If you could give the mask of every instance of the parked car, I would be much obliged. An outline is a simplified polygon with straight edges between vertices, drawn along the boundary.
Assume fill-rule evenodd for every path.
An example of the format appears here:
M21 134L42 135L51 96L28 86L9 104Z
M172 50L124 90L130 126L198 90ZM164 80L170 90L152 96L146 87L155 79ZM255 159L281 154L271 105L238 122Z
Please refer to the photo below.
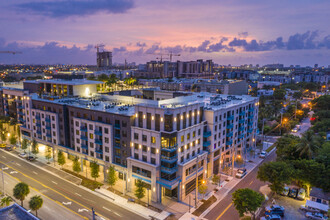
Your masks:
M25 153L21 153L17 155L20 156L18 157L24 158L28 155Z
M304 200L306 196L306 192L304 188L300 188L298 192L297 199L302 200Z
M265 158L267 154L267 152L266 151L262 151L259 155L259 158Z
M311 212L308 212L305 214L306 218L310 219L319 220L326 220L329 218L327 217L322 214L318 212L313 212L315 213Z
M10 146L6 146L5 149L7 151L12 151L14 149Z
M273 205L271 206L267 206L265 209L265 214L268 215L279 215L283 217L284 216L285 208L282 206L277 205Z
M30 161L33 161L37 158L34 156L27 156L26 159Z
M237 170L236 177L239 178L243 178L247 173L246 168L240 168Z
M288 196L290 189L289 187L285 186L283 190L280 194L283 196Z
M4 144L0 144L0 148L5 148L6 146L6 144L2 143Z
M298 190L299 189L293 188L292 189L291 188L288 196L294 198L298 197L297 196Z
M277 215L273 214L275 215L272 214L270 215L268 215L260 218L260 220L281 220L281 216Z
M301 205L299 209L306 212L319 212L319 210L315 208L304 205Z

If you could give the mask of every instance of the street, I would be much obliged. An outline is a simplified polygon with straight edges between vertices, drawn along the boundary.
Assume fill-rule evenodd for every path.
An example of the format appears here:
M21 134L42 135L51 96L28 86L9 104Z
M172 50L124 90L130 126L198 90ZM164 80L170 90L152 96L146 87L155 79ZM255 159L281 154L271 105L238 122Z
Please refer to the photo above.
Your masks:
M206 219L213 220L223 219L226 220L235 220L239 219L239 215L232 203L232 198L231 194L236 190L242 188L248 188L252 189L256 191L259 191L260 187L267 185L267 184L258 180L257 177L258 167L263 163L275 160L276 156L276 151L273 151L271 154L266 157L264 161L260 164L253 170L234 187L223 200L219 201L221 202L215 206L205 217Z
M299 131L295 133L291 132L291 134L297 136L301 137L302 134L308 130L311 126L310 117L311 119L311 116L315 113L312 111L308 113L308 117L305 118L300 124L300 130L297 130Z
M7 167L4 171L5 174L12 176L20 181L27 183L31 187L40 194L47 197L78 214L81 218L92 219L92 213L91 208L94 208L97 215L107 219L132 219L139 220L144 218L121 207L87 190L80 186L71 183L32 165L25 160L14 156L7 152L0 149L0 155L1 159L0 166ZM5 184L6 190L15 186L10 184Z

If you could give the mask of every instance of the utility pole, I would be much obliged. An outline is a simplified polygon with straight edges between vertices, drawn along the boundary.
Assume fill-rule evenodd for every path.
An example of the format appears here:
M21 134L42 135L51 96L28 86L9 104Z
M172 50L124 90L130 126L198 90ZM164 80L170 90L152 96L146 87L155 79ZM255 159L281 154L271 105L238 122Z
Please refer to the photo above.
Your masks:
M295 118L296 120L297 108L297 100L296 98L295 109Z
M5 195L5 190L4 177L3 168L4 170L4 165L2 165L2 175L3 189L3 195Z
M234 148L232 155L233 153L232 160L232 176L234 176L234 162L235 154L235 150Z
M190 202L191 196L189 194L189 214L190 212Z
M281 111L281 115L280 128L280 137L281 135L282 131L281 133L282 125L282 121L283 113Z
M198 193L198 163L199 155L197 155L196 164L196 182L195 197L195 208L197 208Z

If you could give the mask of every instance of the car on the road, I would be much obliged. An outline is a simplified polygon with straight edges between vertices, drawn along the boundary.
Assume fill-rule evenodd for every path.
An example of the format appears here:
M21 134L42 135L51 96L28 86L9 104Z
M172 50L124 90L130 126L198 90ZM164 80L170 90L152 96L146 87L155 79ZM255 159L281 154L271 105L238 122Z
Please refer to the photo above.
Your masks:
M296 127L291 130L293 133L297 133L298 132L298 128Z
M19 153L18 156L22 158L24 158L28 155L25 153Z
M243 178L247 173L247 172L246 168L240 168L237 170L236 177L237 178Z
M0 144L0 148L5 148L6 146L6 144L2 143L4 144Z
M33 161L37 158L34 156L28 156L25 158L29 161Z
M279 215L283 217L284 216L285 208L283 206L277 205L270 205L272 206L267 206L265 209L265 215Z
M296 198L297 197L298 189L296 188L292 188L292 190L291 188L288 196L292 198Z
M329 218L327 217L322 214L318 212L313 212L315 213L311 212L306 212L305 217L309 219L320 220L326 220Z
M271 215L267 215L265 216L260 218L260 220L281 220L281 216L273 214L269 214Z
M267 154L267 152L265 151L261 151L260 155L259 153L259 158L265 158Z
M290 189L288 186L285 186L283 190L280 194L283 196L288 196Z
M304 200L306 196L306 192L304 188L300 188L297 195L297 199L302 200Z

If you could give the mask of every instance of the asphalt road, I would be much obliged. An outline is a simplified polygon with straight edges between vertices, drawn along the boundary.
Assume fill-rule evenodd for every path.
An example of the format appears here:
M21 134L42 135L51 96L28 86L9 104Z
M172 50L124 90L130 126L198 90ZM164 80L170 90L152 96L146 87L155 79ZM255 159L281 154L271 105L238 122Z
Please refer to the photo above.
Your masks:
M311 116L315 113L313 111L309 112L308 118L307 116L300 124L300 130L297 130L299 131L295 133L291 132L291 134L297 136L301 137L302 134L308 130L311 126L310 117L311 119Z
M79 215L81 218L92 219L92 213L91 208L93 207L97 215L98 215L106 219L130 219L139 220L144 218L121 207L91 192L90 192L79 186L66 181L32 165L27 161L12 155L4 150L0 150L0 166L9 167L4 170L5 173L26 183L39 193L45 196ZM6 188L15 187L6 184Z
M260 187L266 185L266 183L259 181L257 178L258 167L263 163L275 160L276 156L276 154L274 150L270 155L267 156L261 164L260 164L254 169L235 186L222 201L215 206L205 217L206 219L213 220L223 219L224 220L237 220L239 219L239 215L235 208L232 204L232 193L236 190L242 188L248 188L252 189L256 191L259 191Z

